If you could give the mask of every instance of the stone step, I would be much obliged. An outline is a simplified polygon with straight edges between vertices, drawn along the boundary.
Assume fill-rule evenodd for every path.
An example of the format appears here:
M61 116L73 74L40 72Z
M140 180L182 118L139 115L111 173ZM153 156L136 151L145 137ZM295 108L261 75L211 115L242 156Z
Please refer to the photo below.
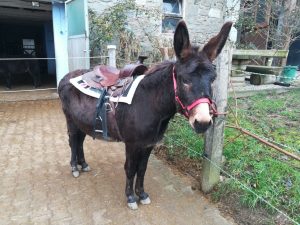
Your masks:
M57 89L55 88L49 88L45 89L41 89L25 90L18 90L14 91L12 90L4 91L0 91L0 102L7 102L22 101L41 100L57 99L58 98Z

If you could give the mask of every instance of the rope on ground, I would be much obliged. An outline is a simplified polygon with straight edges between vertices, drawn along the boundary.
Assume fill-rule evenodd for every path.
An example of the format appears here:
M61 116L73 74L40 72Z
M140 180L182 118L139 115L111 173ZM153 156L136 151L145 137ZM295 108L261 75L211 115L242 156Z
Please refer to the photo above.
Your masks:
M239 126L239 127L237 128L242 129L247 132L251 133L256 136L259 137L259 138L271 143L278 146L289 150L293 152L298 153L300 152L300 149L298 150L290 146L277 142L274 140L260 135L256 133L252 130L249 130ZM235 128L237 127L233 127L229 125L229 126L226 127Z
M224 174L229 177L242 187L243 189L248 191L252 194L256 196L256 197L276 211L281 214L289 220L295 224L300 225L297 222L285 213L279 209L274 206L269 202L261 196L259 195L255 192L249 187L241 182L233 175L223 169L218 165L207 157L205 155L201 154L193 149L184 145L176 140L173 139L165 136L165 138L172 140L172 141L181 146L196 154L197 155L202 157L209 161L210 163Z
M297 160L300 161L300 157L289 152L284 150L276 145L272 143L269 142L263 138L260 137L243 128L236 126L232 126L228 125L225 127L227 127L239 130L241 132L258 140L264 144L269 146L276 150Z
M228 105L229 111L231 111L235 119L235 126L230 126L230 125L227 127L235 128L239 130L243 133L251 136L259 140L263 143L268 145L268 146L273 148L281 152L294 158L295 159L300 160L300 156L296 156L284 150L279 148L279 147L283 147L292 151L296 153L300 152L299 151L291 147L277 142L268 138L264 137L261 136L252 131L250 131L244 128L239 125L240 123L238 117L238 110L237 98L236 94L235 89L231 81L230 80L230 85L233 91L235 102L235 109L234 111L230 105Z
M285 145L281 143L279 143L271 139L264 137L261 136L252 131L250 131L246 129L243 128L243 129L248 131L249 132L250 132L263 139L272 143L281 147L283 147L290 150L294 152L300 152L300 147L299 150L296 149L289 146Z
M237 97L235 89L231 79L230 80L230 85L233 91L233 93L235 101L235 109L234 113L235 121L236 126L239 126L240 123L238 117L238 108ZM233 110L229 104L228 106L231 111L232 109L232 114L233 112Z

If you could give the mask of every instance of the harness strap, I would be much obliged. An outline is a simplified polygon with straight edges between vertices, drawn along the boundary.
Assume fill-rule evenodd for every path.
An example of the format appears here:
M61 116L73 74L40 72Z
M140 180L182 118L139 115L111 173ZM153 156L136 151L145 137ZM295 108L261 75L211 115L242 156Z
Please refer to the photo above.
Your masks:
M173 66L173 72L172 76L173 78L173 82L175 97L176 102L180 105L183 111L184 115L184 116L188 118L189 114L189 110L190 112L193 108L202 103L208 103L211 110L211 114L214 116L222 115L226 115L228 113L221 113L217 112L217 110L216 103L209 98L203 97L196 100L189 105L187 106L184 105L180 99L177 93L177 83L175 75L175 66Z
M106 104L107 100L106 96L107 94L107 90L105 89L100 89L101 93L99 98L97 102L95 114L94 118L93 131L93 139L95 139L96 133L97 132L102 132L103 136L103 138L107 140L108 138L107 124L106 111ZM100 122L102 125L102 130L96 130L97 121L101 121Z
M105 98L102 105L100 112L100 116L102 120L101 123L102 121L102 130L103 138L106 140L108 140L108 136L107 121L107 105L106 107L107 102L107 98L105 96Z
M189 112L191 110L196 106L202 103L206 103L210 105L212 104L212 101L208 98L201 98L197 100L193 102L193 103L186 107L186 108Z

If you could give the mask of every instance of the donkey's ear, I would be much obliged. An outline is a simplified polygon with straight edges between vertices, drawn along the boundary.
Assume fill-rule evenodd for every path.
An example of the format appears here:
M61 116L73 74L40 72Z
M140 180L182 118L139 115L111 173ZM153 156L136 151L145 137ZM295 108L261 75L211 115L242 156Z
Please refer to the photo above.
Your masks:
M209 40L209 42L203 47L202 51L206 53L210 61L213 61L219 54L222 50L225 44L229 34L230 30L232 26L232 22L226 22L222 27L218 35Z
M176 56L178 59L182 59L186 58L186 57L190 51L191 47L188 30L186 25L184 21L182 20L181 19L177 25L174 35L174 51L175 49Z

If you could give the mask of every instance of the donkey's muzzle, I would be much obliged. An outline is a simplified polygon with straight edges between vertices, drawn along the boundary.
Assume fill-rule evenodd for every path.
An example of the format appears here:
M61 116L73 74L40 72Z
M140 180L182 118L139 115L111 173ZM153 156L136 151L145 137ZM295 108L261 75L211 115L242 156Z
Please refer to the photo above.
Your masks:
M193 125L194 129L196 133L203 133L209 128L212 123L212 121L206 122L200 122L196 120Z
M197 133L204 133L212 123L212 117L210 113L210 105L207 103L201 103L193 108L190 113L189 120L190 125L192 126Z

